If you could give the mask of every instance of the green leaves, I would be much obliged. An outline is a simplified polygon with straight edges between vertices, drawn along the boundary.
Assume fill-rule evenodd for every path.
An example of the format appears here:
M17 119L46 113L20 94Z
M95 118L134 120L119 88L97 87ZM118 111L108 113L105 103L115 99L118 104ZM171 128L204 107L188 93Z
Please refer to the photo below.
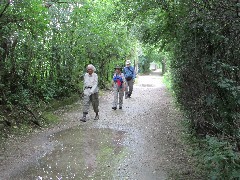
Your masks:
M219 138L207 136L205 141L206 145L206 146L203 152L204 162L206 166L206 167L211 173L209 174L209 178L212 179L229 179L240 178L240 159L237 152L233 150L234 148L233 146L226 141L222 140L217 139Z
M211 106L215 104L216 102L216 97L213 95L208 95L206 99L206 104L207 106Z

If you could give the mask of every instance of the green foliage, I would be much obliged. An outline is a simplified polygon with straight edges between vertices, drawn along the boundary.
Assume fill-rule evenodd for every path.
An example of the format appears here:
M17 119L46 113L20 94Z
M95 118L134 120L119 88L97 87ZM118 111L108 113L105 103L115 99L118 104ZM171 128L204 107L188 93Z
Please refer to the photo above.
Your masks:
M168 89L169 90L173 92L171 79L171 75L170 72L169 72L165 73L165 74L163 78L163 82L166 86Z
M150 68L151 59L147 58L148 57L141 55L143 56L141 56L137 59L139 59L139 72L144 74L145 73L149 73L150 71L149 67Z
M42 114L42 118L44 119L44 124L54 124L58 122L59 122L59 117L52 112L45 112Z
M202 162L205 166L206 170L210 172L208 176L209 179L236 179L240 178L240 161L239 152L234 151L235 147L232 145L227 141L223 140L219 140L218 138L214 137L207 136L205 140L201 143L205 146L201 149L200 153L200 157L202 157Z

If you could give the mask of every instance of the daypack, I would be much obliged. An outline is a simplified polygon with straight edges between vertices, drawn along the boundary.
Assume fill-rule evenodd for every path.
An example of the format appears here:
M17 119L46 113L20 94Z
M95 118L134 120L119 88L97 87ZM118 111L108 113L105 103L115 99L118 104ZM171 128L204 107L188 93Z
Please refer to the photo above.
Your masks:
M128 76L126 78L127 81L129 81L133 78L134 74L133 69L132 71L130 67L125 67L124 70L126 74L126 69L128 69L131 73L130 77L128 73Z
M122 74L120 75L114 74L113 81L117 83L118 87L122 87L123 81Z

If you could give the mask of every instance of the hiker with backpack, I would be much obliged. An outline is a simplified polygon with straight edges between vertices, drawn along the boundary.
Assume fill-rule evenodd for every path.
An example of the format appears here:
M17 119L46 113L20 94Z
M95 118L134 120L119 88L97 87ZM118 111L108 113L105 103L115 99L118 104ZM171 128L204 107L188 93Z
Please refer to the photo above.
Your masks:
M119 66L117 66L113 69L115 69L115 72L113 76L112 84L114 96L113 104L112 109L115 110L117 109L117 105L119 104L119 109L122 109L123 99L125 87L126 83L125 84L125 79L124 75L121 71L122 68Z
M133 89L133 85L135 81L135 71L133 66L131 66L131 61L129 60L126 61L126 66L124 68L124 74L126 81L125 95L125 99L130 98L131 98L132 93Z

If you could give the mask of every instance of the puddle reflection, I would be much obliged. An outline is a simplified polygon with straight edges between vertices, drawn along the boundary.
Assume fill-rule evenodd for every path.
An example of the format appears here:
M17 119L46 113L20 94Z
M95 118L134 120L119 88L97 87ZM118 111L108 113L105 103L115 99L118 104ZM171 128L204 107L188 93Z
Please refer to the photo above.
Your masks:
M53 179L113 179L115 169L118 163L124 155L123 143L125 132L121 131L114 131L110 129L84 129L81 127L76 128L70 129L57 133L50 137L50 141L55 142L56 146L54 150L50 153L39 159L37 163L28 168L26 171L11 178L12 179L25 179L36 179L36 180Z

